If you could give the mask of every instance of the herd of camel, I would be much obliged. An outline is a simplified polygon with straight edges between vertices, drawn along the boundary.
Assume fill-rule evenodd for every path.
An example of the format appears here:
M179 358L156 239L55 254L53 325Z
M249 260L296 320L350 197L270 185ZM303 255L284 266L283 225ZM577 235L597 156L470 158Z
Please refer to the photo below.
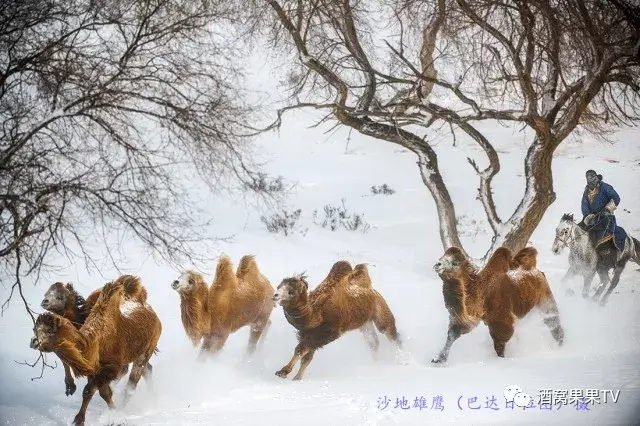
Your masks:
M375 358L379 345L377 330L399 349L402 345L394 315L382 295L374 289L366 264L351 265L343 259L335 263L324 280L310 292L305 274L285 278L275 289L260 271L253 255L241 257L236 271L227 255L219 259L213 283L208 287L202 274L192 270L185 271L170 285L180 296L181 321L187 336L195 346L200 345L200 360L222 349L229 335L246 326L251 327L246 356L252 354L269 329L271 312L280 305L287 320L297 331L298 342L291 360L275 374L285 379L300 360L300 366L293 380L300 380L317 350L350 331L358 329L362 332ZM53 352L61 359L65 372L66 395L72 395L76 389L73 377L88 377L82 396L82 405L74 420L75 426L84 424L86 408L97 390L110 408L114 408L111 384L126 375L132 364L125 392L124 404L142 376L151 385L152 365L148 362L156 351L162 328L161 321L147 301L147 292L138 276L124 275L94 291L85 299L68 283L57 282L48 289L41 305L47 312L38 315L30 347L45 352ZM514 323L535 308L540 310L553 337L561 346L564 336L556 302L544 273L537 268L537 250L528 246L515 254L503 247L497 249L483 268L477 268L460 249L453 247L448 249L433 267L442 281L444 302L449 314L449 324L445 346L431 362L444 363L455 340L472 330L482 321L487 325L498 357L504 357L505 346L514 333Z

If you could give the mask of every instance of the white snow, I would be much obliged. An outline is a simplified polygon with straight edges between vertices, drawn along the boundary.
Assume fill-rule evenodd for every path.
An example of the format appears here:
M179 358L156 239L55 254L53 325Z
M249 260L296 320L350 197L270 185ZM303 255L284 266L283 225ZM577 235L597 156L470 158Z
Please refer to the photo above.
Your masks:
M252 253L265 276L276 286L284 278L306 269L311 289L321 282L335 261L345 258L355 264L367 261L374 286L385 298L396 318L406 352L401 360L384 336L380 336L380 355L376 363L360 331L350 332L316 353L301 382L286 381L273 374L291 359L296 343L295 330L287 323L280 306L275 309L266 339L249 363L242 360L250 331L243 329L230 337L220 355L203 363L196 362L198 351L191 346L181 326L179 295L169 287L179 272L152 260L133 242L121 250L131 254L122 272L140 275L148 290L148 301L163 322L158 354L152 358L154 385L152 391L142 378L127 407L121 406L126 379L114 386L118 410L109 414L105 404L96 393L87 411L87 425L124 422L128 425L188 425L197 424L305 426L349 425L500 424L633 424L640 400L640 288L637 284L640 275L635 264L629 263L617 288L604 309L577 296L567 297L559 281L568 268L567 251L557 257L550 252L556 227L563 213L579 213L585 170L595 168L618 192L623 200L616 214L619 224L637 239L640 235L639 129L625 130L613 136L618 144L605 148L588 138L568 141L557 150L553 163L556 202L549 208L531 240L538 251L538 267L546 274L558 303L566 343L558 348L537 312L518 322L504 359L497 358L487 328L482 324L453 344L447 366L435 367L430 361L445 343L448 318L442 295L442 284L432 267L443 253L435 203L422 181L415 155L390 144L343 130L325 135L330 126L309 128L324 113L301 111L285 116L280 134L267 134L260 142L261 157L269 162L269 172L300 183L288 200L289 210L303 209L297 228L308 231L285 236L268 233L259 219L262 211L210 197L210 212L217 222L211 236L237 234L236 239L219 246L236 263L243 254ZM16 300L0 320L0 425L56 425L69 423L80 406L85 379L76 380L76 394L65 397L62 365L32 381L40 372L13 361L34 361L39 353L28 348L33 324ZM528 142L518 128L509 129L487 122L479 126L495 144L503 164L494 181L494 198L501 217L510 217L524 191L523 166ZM482 211L477 196L478 177L466 160L476 144L459 134L456 148L450 143L438 143L439 166L459 215ZM586 412L567 405L548 411L536 408L506 407L503 389L510 385L518 386L537 401L538 389L550 389L573 396L588 389L619 391L618 401L589 405ZM339 205L343 197L350 212L362 213L375 228L367 233L325 230L313 224L312 211L328 204ZM101 276L59 260L64 269L55 276L56 281L84 283L76 287L84 296L105 282ZM25 279L24 292L33 309L40 313L39 303L52 276L45 276L37 286ZM481 257L490 244L490 234L475 238L461 237L470 256ZM387 183L396 194L371 196L370 186ZM582 285L580 277L567 284L579 290ZM6 297L10 288L0 287L0 297ZM117 276L117 272L106 269L103 276ZM208 274L211 279L216 266L212 262ZM349 136L349 154L344 150Z
M129 300L125 300L124 302L120 304L119 309L123 316L128 317L130 316L132 312L143 307L144 306L140 303L135 301Z

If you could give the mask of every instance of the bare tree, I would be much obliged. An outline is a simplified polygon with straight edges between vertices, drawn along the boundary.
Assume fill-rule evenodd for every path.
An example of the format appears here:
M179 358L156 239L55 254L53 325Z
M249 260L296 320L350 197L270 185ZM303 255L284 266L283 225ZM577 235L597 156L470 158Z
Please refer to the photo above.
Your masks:
M275 50L298 54L289 78L292 102L278 113L277 127L285 111L297 108L327 109L327 118L366 135L402 146L416 154L422 179L434 198L439 217L442 246L462 246L458 234L455 208L439 169L438 158L427 137L436 122L443 123L470 136L483 150L488 160L486 168L469 159L479 178L479 197L494 235L488 254L501 244L514 250L523 248L555 197L551 166L554 151L578 126L600 136L620 125L639 119L640 31L632 22L638 15L626 0L551 1L547 0L406 0L395 2L352 0L268 0L269 9L260 1L250 10L254 19L253 34L267 34ZM499 156L487 135L479 129L478 123L489 120L527 126L535 133L524 162L526 185L521 201L509 218L499 217L492 193L492 180L500 170Z
M214 253L195 250L216 239L207 236L208 218L196 201L204 195L194 182L197 176L212 190L252 187L253 179L263 178L246 159L250 152L244 124L255 112L243 99L238 47L223 37L223 29L237 13L223 0L62 0L6 0L0 7L0 246L0 273L3 283L8 276L16 278L3 311L16 290L22 295L21 278L29 274L39 275L56 253L94 265L99 257L114 258L119 240L136 239L153 253L174 264L186 259L192 261L206 259Z

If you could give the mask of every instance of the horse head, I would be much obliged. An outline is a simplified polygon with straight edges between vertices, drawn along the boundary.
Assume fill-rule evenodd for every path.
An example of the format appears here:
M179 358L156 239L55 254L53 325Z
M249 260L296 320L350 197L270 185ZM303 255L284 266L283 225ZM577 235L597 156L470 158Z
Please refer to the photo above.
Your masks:
M555 255L559 255L565 247L568 247L571 241L571 236L574 226L576 225L574 219L573 214L568 214L564 213L562 217L559 224L556 229L556 233L554 241L552 247L552 251Z

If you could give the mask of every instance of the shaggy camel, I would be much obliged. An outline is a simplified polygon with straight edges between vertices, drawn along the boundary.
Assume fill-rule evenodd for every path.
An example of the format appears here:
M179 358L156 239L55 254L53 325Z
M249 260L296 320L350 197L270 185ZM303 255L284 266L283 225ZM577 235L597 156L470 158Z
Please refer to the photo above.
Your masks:
M41 303L41 307L48 311L64 317L73 323L75 327L79 329L84 323L101 293L101 288L95 290L85 299L76 291L71 283L56 282L49 287ZM147 297L146 289L142 286L137 285L137 281L128 279L123 281L125 286L125 298L136 301L143 304L146 303ZM74 394L76 390L76 386L70 369L68 365L62 361L65 379L65 395L69 396ZM128 371L128 365L124 367L122 375L125 375ZM122 276L121 279L123 279L131 276Z
M250 326L250 335L246 355L253 354L260 339L264 339L271 323L270 316L274 306L271 299L274 290L267 278L261 274L253 255L245 255L240 260L237 270L233 272L233 266L228 256L222 256L219 260L213 282L208 289L202 274L191 270L185 271L170 286L179 293L181 301L181 320L186 333L195 347L202 339L200 359L204 359L207 355L216 353L223 347L230 334L245 326Z
M498 248L481 271L477 274L470 262L459 248L453 247L447 250L434 266L443 283L443 293L445 305L449 313L449 323L446 343L436 358L432 359L432 363L442 363L447 361L452 344L462 335L471 332L481 320L487 325L498 357L504 357L505 346L514 333L514 324L517 319L521 319L536 306L543 314L545 323L554 338L561 346L564 338L564 332L560 322L557 305L545 275L536 268L537 249L528 246L513 256L509 249L502 247Z
M83 425L87 408L96 390L105 401L110 409L114 408L110 383L122 377L124 367L133 362L125 394L125 405L128 400L131 391L135 389L142 375L150 382L152 371L149 361L152 355L157 352L156 346L162 330L161 321L149 305L125 298L125 286L142 286L138 277L126 276L106 284L83 325L78 330L71 321L62 316L47 312L39 315L34 326L34 336L31 340L30 347L45 352L53 352L71 368L76 376L87 376L87 383L83 391L83 400L79 411L74 419L74 425Z
M396 327L394 316L383 297L373 287L366 265L360 264L352 268L347 261L338 261L332 267L325 280L308 294L308 284L304 275L300 275L283 279L273 297L274 302L282 306L287 320L297 330L298 344L291 359L276 375L283 378L287 377L299 359L301 359L300 368L292 380L300 380L314 355L315 351L334 341L347 332L358 329L362 332L376 360L379 342L375 327L400 349L401 343Z

